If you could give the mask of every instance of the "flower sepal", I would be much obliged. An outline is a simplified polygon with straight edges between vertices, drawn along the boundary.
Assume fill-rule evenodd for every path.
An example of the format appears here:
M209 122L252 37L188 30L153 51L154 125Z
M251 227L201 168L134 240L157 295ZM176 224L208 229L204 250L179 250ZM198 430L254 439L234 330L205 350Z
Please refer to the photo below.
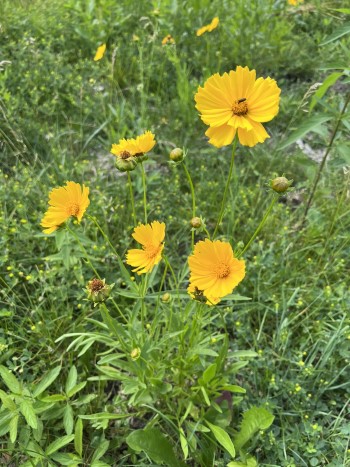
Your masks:
M111 291L115 285L113 284L107 285L104 278L103 280L94 278L95 279L89 280L87 285L85 289L87 296L87 300L92 301L95 306L105 301L110 297Z
M131 156L126 159L118 158L116 158L115 163L117 169L122 172L125 172L134 170L136 167L138 162L135 157L134 157Z

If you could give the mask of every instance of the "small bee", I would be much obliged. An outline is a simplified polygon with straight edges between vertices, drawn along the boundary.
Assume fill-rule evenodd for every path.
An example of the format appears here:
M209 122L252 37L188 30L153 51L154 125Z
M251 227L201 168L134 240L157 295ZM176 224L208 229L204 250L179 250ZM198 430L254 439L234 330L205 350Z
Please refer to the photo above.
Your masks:
M241 103L246 101L248 99L244 98L242 98L238 100L238 103Z

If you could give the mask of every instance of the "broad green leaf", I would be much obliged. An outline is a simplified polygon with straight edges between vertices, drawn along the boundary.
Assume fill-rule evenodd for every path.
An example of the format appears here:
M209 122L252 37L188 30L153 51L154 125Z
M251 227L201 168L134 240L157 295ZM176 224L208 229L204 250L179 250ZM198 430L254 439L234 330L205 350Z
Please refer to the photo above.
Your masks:
M37 384L34 391L33 392L33 397L37 397L47 389L55 380L58 376L61 370L61 366L58 366L53 369L44 375L43 379L41 380L39 384Z
M200 382L202 382L205 384L206 384L212 380L215 376L216 374L217 366L214 362L214 364L211 364L203 373L202 378L200 378Z
M0 437L5 435L5 434L9 432L10 428L10 422L13 417L13 413L9 411L5 410L1 412L0 413Z
M343 25L338 28L319 45L322 46L334 41L345 35L350 33L350 23L348 23Z
M313 117L309 118L300 123L299 127L288 137L284 143L279 146L278 150L281 150L296 142L296 141L304 136L311 131L316 132L320 131L322 124L334 118L330 115L318 115Z
M98 447L94 452L93 456L92 457L92 464L100 459L105 453L108 449L109 445L110 442L108 440L104 440L100 442Z
M263 407L253 407L243 414L243 421L242 421L239 433L234 437L234 442L236 449L241 449L258 431L267 429L272 423L274 419L273 415Z
M33 407L32 403L29 400L23 399L20 404L20 411L24 417L28 425L32 428L36 429L37 427L37 418L35 413Z
M12 443L15 443L17 436L17 432L19 415L17 414L11 419L10 424L10 439Z
M227 450L233 459L235 456L235 448L230 437L226 431L222 428L218 426L212 424L207 421L206 422L206 423L215 437L219 444Z
M7 386L9 390L15 394L21 394L22 390L21 389L21 385L14 375L5 367L1 365L0 366L0 375L5 385Z
M76 452L80 455L80 458L82 456L83 444L82 442L83 438L83 422L81 418L78 418L78 419L75 426L74 440L74 444Z
M63 425L67 435L71 435L73 431L74 422L73 417L73 411L72 407L68 404L67 404L64 410L63 419Z
M48 446L45 451L46 455L50 455L54 453L63 447L68 444L74 439L74 435L66 435L62 437L57 439Z
M82 463L81 459L75 454L69 453L54 453L51 457L52 460L56 462L59 466L67 466L76 467L83 464ZM57 464L48 464L53 467L57 465Z
M127 436L126 441L130 448L138 452L143 451L155 462L165 464L166 466L173 467L178 467L184 465L178 461L171 444L167 438L162 433L158 428L147 428L143 430L136 430Z
M66 381L65 388L65 392L68 396L69 391L76 385L77 381L77 370L75 366L73 365L70 370Z
M335 72L331 74L324 80L323 84L317 89L317 90L314 94L311 101L309 108L310 111L314 108L318 101L322 99L322 98L330 87L344 74L341 72Z
M228 384L221 387L220 389L230 391L228 392L237 393L246 393L246 390L243 388L237 385L232 385Z
M228 464L227 463L227 467L257 467L258 465L256 459L250 456L246 459L246 462L241 462L233 461Z
M17 410L17 407L15 403L10 396L5 393L4 391L0 390L0 398L4 407L13 412Z
M66 396L65 396L61 394L52 394L54 395L46 396L40 399L43 402L55 402L64 401L67 399Z

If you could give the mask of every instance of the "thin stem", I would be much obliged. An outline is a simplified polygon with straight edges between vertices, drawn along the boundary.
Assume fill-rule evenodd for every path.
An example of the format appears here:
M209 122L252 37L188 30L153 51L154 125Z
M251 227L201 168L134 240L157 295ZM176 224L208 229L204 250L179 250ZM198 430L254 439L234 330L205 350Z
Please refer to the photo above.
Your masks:
M120 257L119 255L113 246L108 237L103 230L99 224L96 218L92 216L88 215L87 216L88 218L93 221L100 232L110 247L113 253L116 257L120 259Z
M97 271L92 264L90 260L87 252L84 246L81 242L79 238L74 231L70 229L70 228L67 223L66 226L66 227L69 232L73 235L79 246L83 252L85 256L85 258L87 262L93 271L96 276L96 277L100 279L100 276Z
M264 225L269 215L272 210L274 205L278 199L280 195L276 194L275 194L263 218L252 236L246 245L243 250L238 256L238 258L242 256L247 250L255 239Z
M182 163L184 164L182 164L188 180L191 192L192 200L192 217L195 217L196 215L196 209L195 194L194 187L191 176L185 164L185 162ZM192 239L191 244L193 250L194 247L194 230L192 230Z
M147 224L147 200L146 181L146 175L142 161L140 164L141 166L142 178L143 192L143 196L144 214L145 224Z
M133 191L131 179L130 173L131 172L127 171L128 181L130 196L131 205L132 209L132 213L134 225L134 227L137 225L135 208L135 204Z
M324 156L322 160L315 178L313 186L302 218L301 224L304 224L307 215L311 205L322 172L329 154L331 149L340 125L340 123L348 105L350 101L350 93L345 102L341 112L338 118L332 134L331 138Z
M231 161L228 175L224 192L222 200L220 212L216 226L213 234L213 238L215 238L218 229L222 221L224 213L227 196L232 175L234 165L235 149L236 151L237 141L237 135L234 140L232 150Z

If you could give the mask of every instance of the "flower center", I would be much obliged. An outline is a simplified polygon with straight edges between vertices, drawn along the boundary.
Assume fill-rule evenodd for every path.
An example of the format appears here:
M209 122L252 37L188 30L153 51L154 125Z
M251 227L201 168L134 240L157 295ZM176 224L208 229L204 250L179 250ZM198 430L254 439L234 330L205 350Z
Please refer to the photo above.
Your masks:
M234 102L234 103L232 106L232 111L234 115L241 116L246 115L248 112L248 107L246 98L241 98Z
M77 203L73 203L67 207L67 211L70 216L77 216L79 212L79 205Z
M215 273L217 277L221 279L226 277L230 274L230 270L229 266L226 263L220 262L215 269Z
M128 159L131 155L128 151L124 150L125 151L122 151L119 155L121 159Z
M153 244L149 244L144 247L144 248L146 255L148 259L152 259L157 256L157 255L159 251L159 246L151 245Z
M94 280L90 281L88 285L91 292L96 293L100 291L100 290L104 288L104 283L102 280L98 279L92 279Z

